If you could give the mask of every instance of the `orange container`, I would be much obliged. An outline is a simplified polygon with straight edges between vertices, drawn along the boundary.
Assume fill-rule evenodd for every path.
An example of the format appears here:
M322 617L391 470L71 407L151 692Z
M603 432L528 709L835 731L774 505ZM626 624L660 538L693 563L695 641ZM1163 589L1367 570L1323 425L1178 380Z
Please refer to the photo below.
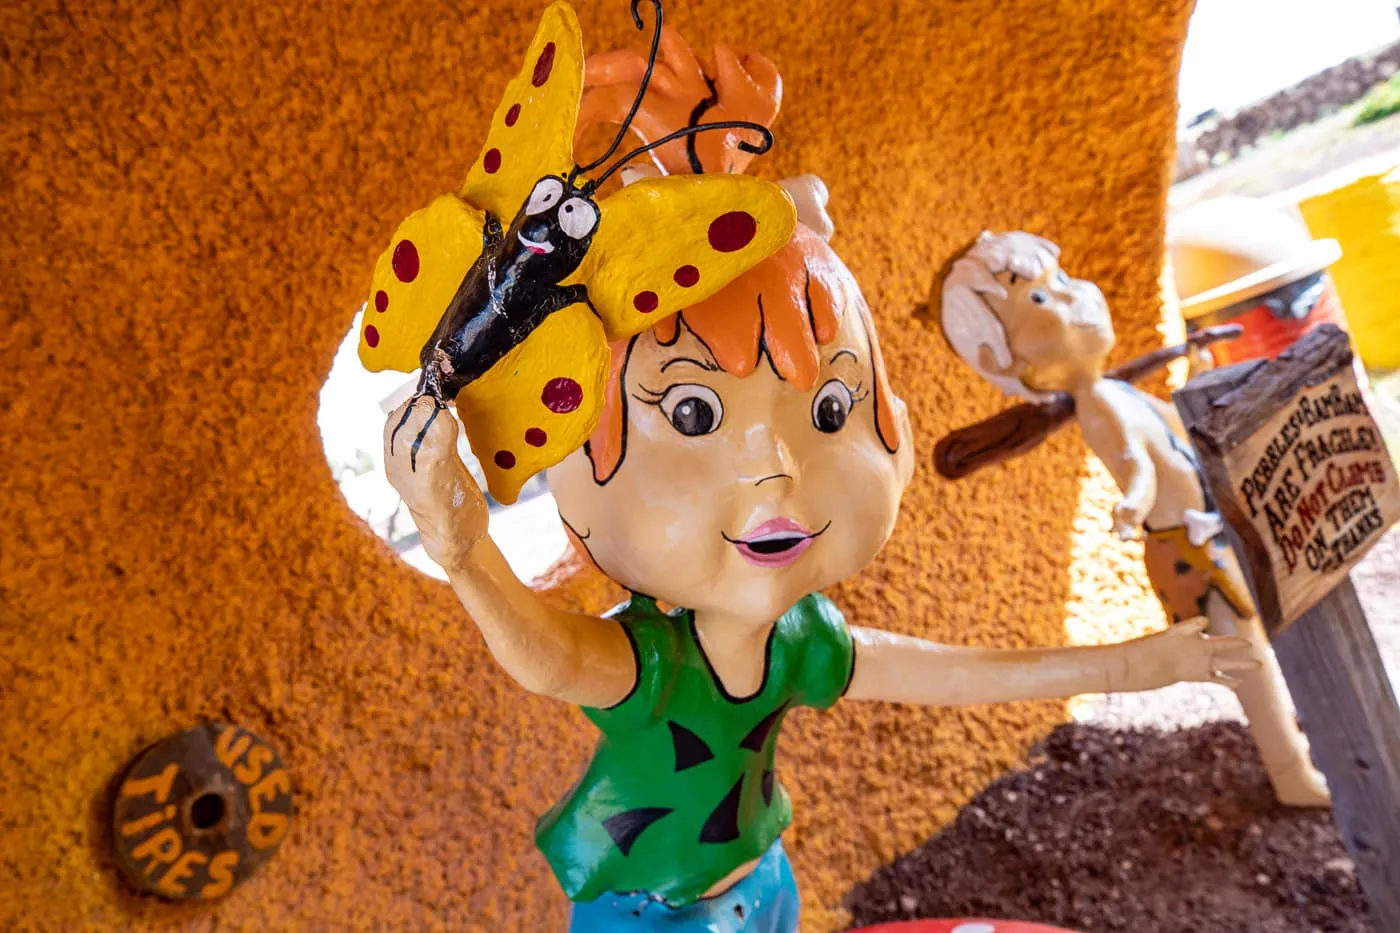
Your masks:
M1336 240L1313 240L1300 217L1255 199L1232 197L1205 201L1181 211L1168 226L1168 246L1181 310L1188 332L1231 322L1245 328L1241 338L1216 344L1211 348L1217 366L1256 358L1273 358L1312 328L1327 322L1346 329L1346 319L1326 268L1342 256Z

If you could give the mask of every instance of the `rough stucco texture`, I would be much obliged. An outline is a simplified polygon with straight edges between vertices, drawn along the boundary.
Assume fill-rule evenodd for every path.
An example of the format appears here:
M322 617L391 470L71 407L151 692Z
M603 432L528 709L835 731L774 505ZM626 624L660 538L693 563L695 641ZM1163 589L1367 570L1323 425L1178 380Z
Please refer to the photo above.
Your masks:
M502 677L448 590L400 563L344 506L321 454L315 416L318 387L365 291L373 260L400 218L460 182L544 2L32 2L0 12L0 281L0 428L6 460L0 479L0 929L561 929L566 907L530 843L532 819L577 775L592 738L581 715L525 695ZM918 312L937 268L984 226L1032 228L1061 242L1072 269L1098 281L1115 304L1125 356L1156 343L1163 204L1187 0L988 1L859 3L673 0L669 19L701 50L722 39L772 55L787 81L777 149L759 165L768 176L817 172L831 185L839 248L875 307L892 379L910 406L924 453L943 431L994 411L1003 403L964 371ZM1072 430L1013 465L951 485L923 467L893 540L875 567L832 594L852 620L961 643L1062 643L1075 549L1094 551L1074 528L1084 450ZM794 716L781 757L800 814L790 837L812 931L832 928L849 884L926 837L1065 712L1061 703L935 712L848 704L829 714ZM174 907L125 894L113 873L102 825L111 778L142 746L204 717L236 721L274 741L294 772L300 814L279 855L254 879L215 907ZM579 6L590 50L637 42L622 0ZM601 609L610 595L598 578L563 574L557 599ZM1132 581L1107 603L1144 607Z

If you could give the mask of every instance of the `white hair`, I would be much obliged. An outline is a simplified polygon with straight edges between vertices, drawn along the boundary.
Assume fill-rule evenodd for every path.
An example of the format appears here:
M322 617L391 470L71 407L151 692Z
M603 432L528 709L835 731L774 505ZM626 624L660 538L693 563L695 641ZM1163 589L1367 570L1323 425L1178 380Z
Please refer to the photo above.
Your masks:
M1028 279L1041 275L1046 265L1058 260L1059 247L1046 239L1024 232L993 234L985 230L973 246L954 262L942 288L940 320L945 338L957 354L980 375L1007 393L1035 401L1049 399L1047 394L1032 389L1019 378L1005 373L1015 363L1004 326L982 296L1007 297L1007 292L994 276L1006 271ZM997 368L991 369L982 365L981 354L985 346Z

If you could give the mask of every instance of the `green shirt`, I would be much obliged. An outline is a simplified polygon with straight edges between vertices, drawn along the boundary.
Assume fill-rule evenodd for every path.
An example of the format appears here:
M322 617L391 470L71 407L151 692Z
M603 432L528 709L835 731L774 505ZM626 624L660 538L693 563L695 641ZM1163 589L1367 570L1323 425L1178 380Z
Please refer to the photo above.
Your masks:
M777 736L784 714L794 706L829 707L844 693L853 672L854 649L842 615L827 598L812 593L777 619L767 641L762 685L752 697L733 697L725 691L698 642L692 611L661 612L652 599L639 595L609 614L624 626L637 658L637 680L632 692L613 708L583 710L603 733L583 778L537 823L536 841L571 900L587 901L609 892L649 891L675 906L686 906L739 866L764 854L791 821L791 803L773 770Z

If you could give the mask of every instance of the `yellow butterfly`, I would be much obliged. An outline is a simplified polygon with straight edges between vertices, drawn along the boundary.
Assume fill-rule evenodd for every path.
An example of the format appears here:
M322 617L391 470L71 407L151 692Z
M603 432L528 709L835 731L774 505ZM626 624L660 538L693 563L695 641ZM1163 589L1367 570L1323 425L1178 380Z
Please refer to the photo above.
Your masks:
M459 194L441 196L403 222L377 263L358 345L362 365L371 370L422 371L416 394L455 404L494 498L511 504L526 480L581 446L597 424L610 363L609 342L632 336L689 305L702 301L784 245L794 230L796 212L790 197L776 184L741 175L674 176L641 180L603 199L593 197L599 186L625 163L659 144L704 130L753 131L763 141L739 144L749 152L766 152L773 140L764 126L739 121L692 126L620 156L593 178L587 176L615 154L645 93L657 53L662 22L659 2L647 71L631 112L606 154L584 166L573 161L573 142L583 86L584 58L580 30L573 9L562 0L547 8L518 76L508 84L482 151ZM422 436L391 441L411 444L414 458ZM638 29L644 28L634 0L631 13Z

